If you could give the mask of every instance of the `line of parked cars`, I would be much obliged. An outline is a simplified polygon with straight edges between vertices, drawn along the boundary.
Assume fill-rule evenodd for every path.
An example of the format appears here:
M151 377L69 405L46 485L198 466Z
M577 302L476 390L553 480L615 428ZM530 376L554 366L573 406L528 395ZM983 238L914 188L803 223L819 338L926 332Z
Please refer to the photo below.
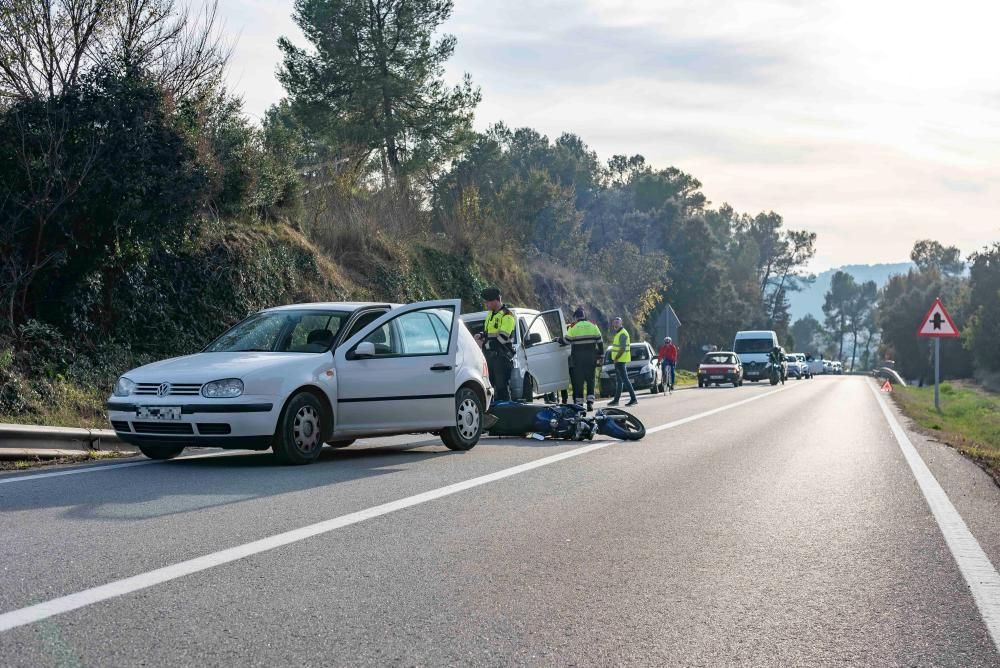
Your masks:
M698 387L719 386L727 383L739 388L745 379L755 383L769 378L771 365L770 354L776 347L783 353L779 371L781 379L810 379L819 374L839 374L843 372L841 363L835 360L817 359L803 353L786 353L779 344L776 332L769 330L750 330L737 332L732 351L714 351L706 353L698 367Z

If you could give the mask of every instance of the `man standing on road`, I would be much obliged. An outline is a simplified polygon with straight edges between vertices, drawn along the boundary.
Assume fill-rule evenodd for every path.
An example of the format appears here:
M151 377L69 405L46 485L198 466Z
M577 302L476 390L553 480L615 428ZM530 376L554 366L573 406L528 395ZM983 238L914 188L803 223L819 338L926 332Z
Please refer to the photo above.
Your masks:
M490 381L494 388L496 401L511 401L509 384L513 363L514 353L512 340L515 324L513 313L502 303L500 289L493 287L482 290L481 296L488 311L484 327L484 332L486 339L483 350L487 362Z
M571 344L570 368L573 390L574 404L582 404L585 396L588 411L593 410L595 398L595 382L596 368L604 353L603 339L599 328L587 319L583 308L577 308L573 315L575 321L567 330L566 341Z
M672 341L671 337L667 336L664 340L663 345L659 348L658 357L661 366L662 376L671 391L673 390L675 382L675 369L678 357L678 348Z
M607 405L612 406L618 406L623 389L627 388L631 398L626 406L632 406L638 403L635 392L627 373L627 363L631 361L630 342L630 335L624 327L622 318L616 317L612 322L612 336L609 348L616 375L616 392L613 401Z

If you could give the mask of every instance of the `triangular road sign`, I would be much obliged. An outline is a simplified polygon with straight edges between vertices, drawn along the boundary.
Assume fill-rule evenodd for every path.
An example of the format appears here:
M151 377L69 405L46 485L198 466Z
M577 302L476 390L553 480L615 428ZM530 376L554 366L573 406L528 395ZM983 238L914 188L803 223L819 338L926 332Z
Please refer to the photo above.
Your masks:
M958 329L951 317L946 310L939 297L934 303L924 318L917 332L917 336L930 337L952 338L961 336Z
M892 392L892 386L889 380L887 379L886 378L881 386L881 391L884 392Z

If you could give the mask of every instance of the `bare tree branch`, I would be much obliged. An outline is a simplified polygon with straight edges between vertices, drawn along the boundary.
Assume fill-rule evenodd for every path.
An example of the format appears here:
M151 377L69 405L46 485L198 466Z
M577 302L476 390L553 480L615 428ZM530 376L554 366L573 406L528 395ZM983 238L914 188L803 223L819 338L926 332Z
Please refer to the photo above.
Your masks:
M140 72L155 79L169 94L179 99L201 95L221 84L231 53L231 46L225 43L219 28L217 0L207 0L200 12L195 13L175 0L0 0L0 100L9 105L13 100L52 97L76 83L83 74L97 66L109 66L125 74Z

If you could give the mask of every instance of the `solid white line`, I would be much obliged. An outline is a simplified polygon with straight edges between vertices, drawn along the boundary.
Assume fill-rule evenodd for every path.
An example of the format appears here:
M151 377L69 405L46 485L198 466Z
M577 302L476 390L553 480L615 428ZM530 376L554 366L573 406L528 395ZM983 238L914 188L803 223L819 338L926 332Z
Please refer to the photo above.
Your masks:
M79 468L19 476L5 477L0 478L0 484L12 483L52 477L99 472L129 467L167 463L166 461L148 460L104 465L102 464ZM177 461L226 456L230 455L256 453L260 451L244 450L228 450L230 451L208 453L178 457L172 461Z
M0 615L0 632L5 631L143 589L254 555L404 509L608 447L621 442L616 440L606 440L478 477L352 513L171 565ZM674 427L775 394L783 388L647 430L648 434Z
M872 383L868 382L899 446L939 526L947 544L969 588L996 647L1000 651L1000 576L956 509L915 448L879 390Z

